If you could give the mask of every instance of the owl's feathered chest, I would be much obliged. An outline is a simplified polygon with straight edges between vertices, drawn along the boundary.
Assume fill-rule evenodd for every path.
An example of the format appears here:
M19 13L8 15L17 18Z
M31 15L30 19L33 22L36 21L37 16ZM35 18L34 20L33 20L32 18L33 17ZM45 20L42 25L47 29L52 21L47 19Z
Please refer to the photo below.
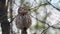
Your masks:
M19 22L23 24L27 23L27 17L28 19L27 15L19 15Z
M16 23L17 27L21 29L25 27L28 28L31 24L31 20L29 15L18 15L16 19Z

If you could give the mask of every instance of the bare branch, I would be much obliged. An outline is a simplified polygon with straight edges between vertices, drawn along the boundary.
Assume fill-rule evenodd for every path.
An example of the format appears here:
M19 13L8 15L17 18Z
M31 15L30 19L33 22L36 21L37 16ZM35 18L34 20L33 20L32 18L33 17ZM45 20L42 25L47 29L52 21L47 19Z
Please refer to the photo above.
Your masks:
M9 23L12 23L13 21L17 16L17 15L13 18L12 19Z
M60 27L57 27L59 28L52 26L54 25L51 26L47 23L44 21L42 21L35 17L31 15L30 16L34 18L40 22L44 23L45 24L49 26L47 27L51 27L55 29L60 29Z
M48 5L49 4L54 8L60 11L60 9L55 7L54 5L53 5L47 0Z
M41 4L33 8L30 8L31 13L33 11L31 11L32 9L35 13L41 6L46 6L47 4L46 2L45 4ZM35 10L36 10L36 11L35 12Z
M13 1L14 4L19 7L16 3L17 2Z
M43 34L47 29L48 31L49 27L45 29L40 33Z
M49 26L55 29L60 29L60 27Z
M41 22L48 25L49 27L50 25L44 21L42 21L35 17L31 15L30 16L34 18L40 22Z

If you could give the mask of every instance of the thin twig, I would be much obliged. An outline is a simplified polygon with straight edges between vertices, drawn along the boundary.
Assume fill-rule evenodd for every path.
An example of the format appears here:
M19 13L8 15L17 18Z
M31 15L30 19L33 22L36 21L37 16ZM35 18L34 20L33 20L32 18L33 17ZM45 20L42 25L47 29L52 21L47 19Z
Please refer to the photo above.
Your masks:
M47 30L51 27L49 27L45 29L40 33L42 34Z
M55 7L55 6L51 4L48 0L46 0L48 4L49 4L54 8L60 11L60 9Z
M13 23L12 22L17 16L17 15L13 18L12 19L9 23Z

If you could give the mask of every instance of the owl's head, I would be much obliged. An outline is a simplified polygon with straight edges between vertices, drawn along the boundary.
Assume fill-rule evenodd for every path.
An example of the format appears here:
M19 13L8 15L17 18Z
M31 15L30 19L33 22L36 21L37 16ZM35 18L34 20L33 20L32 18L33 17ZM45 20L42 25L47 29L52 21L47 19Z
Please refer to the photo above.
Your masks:
M29 10L28 6L27 6L24 4L20 6L18 10L18 13L23 14L29 13L28 12Z

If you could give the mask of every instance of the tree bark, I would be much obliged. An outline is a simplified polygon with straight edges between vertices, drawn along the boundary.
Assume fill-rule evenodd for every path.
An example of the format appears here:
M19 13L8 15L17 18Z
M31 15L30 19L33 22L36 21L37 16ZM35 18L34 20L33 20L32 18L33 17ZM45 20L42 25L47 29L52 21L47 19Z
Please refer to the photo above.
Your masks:
M2 34L10 34L10 23L8 22L7 13L7 6L5 4L6 0L0 0L0 19L2 31ZM2 13L1 14L1 12L2 12Z

